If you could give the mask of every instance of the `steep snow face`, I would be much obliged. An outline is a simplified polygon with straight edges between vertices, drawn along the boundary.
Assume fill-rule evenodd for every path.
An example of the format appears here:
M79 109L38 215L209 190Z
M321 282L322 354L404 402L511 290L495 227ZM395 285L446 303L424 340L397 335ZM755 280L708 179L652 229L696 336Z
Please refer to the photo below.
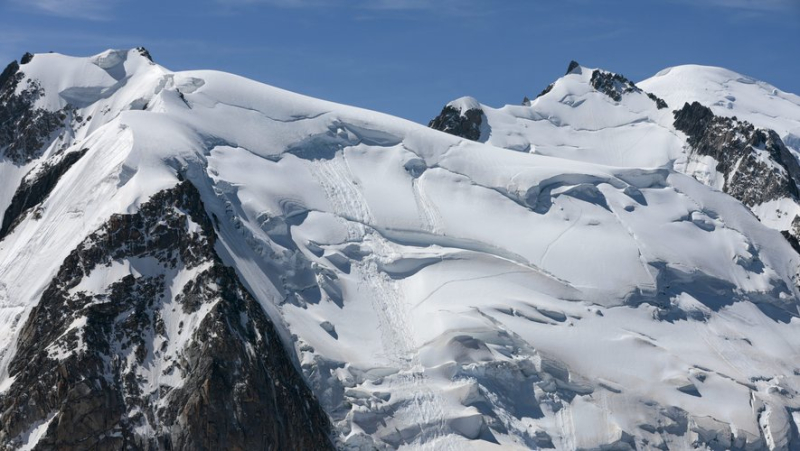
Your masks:
M520 106L506 106L495 110L472 99L468 106L461 98L447 106L465 115L466 108L481 112L482 124L479 138L458 132L464 127L441 127L432 121L431 127L508 149L623 167L668 167L690 175L708 185L735 196L753 188L738 186L732 180L753 169L748 166L754 164L760 167L750 176L761 177L774 169L778 178L783 177L781 159L756 146L752 148L733 142L750 140L735 130L748 128L750 123L766 132L774 130L788 149L796 158L800 156L800 97L779 90L771 85L724 69L700 66L682 66L667 69L637 85L619 75L580 66L574 63L566 75L549 86L533 101L528 100ZM675 126L675 112L689 102L709 107L715 116L731 119L716 141L720 146L716 153L727 154L727 146L740 147L735 162L709 155L709 151L700 151L687 144L693 140ZM759 218L771 227L783 231L792 230L795 218L800 218L800 206L793 186L780 196L774 196L757 205L739 195ZM790 180L789 185L796 185L799 180Z
M68 109L79 121L65 125L63 133L25 165L4 159L2 167L27 172L20 187L3 186L13 194L30 192L22 209L11 209L16 218L0 244L0 360L1 446L11 449L19 446L70 449L132 446L155 449L259 449L268 445L288 449L323 449L330 447L328 419L297 372L294 353L287 353L282 335L231 270L224 267L216 254L216 236L199 194L189 182L178 185L178 173L189 164L203 164L204 138L164 113L172 105L189 110L172 82L173 74L155 65L137 51L111 52L89 59L53 56L51 68L37 56L19 69L26 79L35 75L44 95L38 108ZM105 76L82 77L115 65L101 58L108 55L134 65L117 73L126 85L76 108L59 94L73 86L107 89L111 81ZM188 183L191 201L168 206L172 193L185 191ZM60 163L77 154L77 160L65 167ZM266 411L256 400L276 407Z
M643 89L652 92L666 100L674 109L682 107L684 103L696 101L712 109L715 114L728 117L735 116L759 127L771 129L777 132L788 146L800 153L800 96L785 92L768 83L745 76L723 68L697 65L686 65L664 69L654 76L637 84Z
M683 152L685 137L674 131L672 113L643 92L611 77L601 93L592 86L593 70L577 67L528 107L481 108L489 126L477 144L390 116L313 99L212 70L171 73L136 52L111 52L88 58L37 55L20 70L39 79L45 93L38 106L56 111L70 104L88 125L73 133L64 150L49 148L27 167L31 177L64 152L87 149L34 208L21 215L0 245L0 399L15 390L25 372L17 371L21 329L69 254L115 215L141 212L156 193L179 186L181 176L196 189L214 232L214 250L277 326L303 375L335 426L338 446L355 449L439 449L653 447L782 448L797 440L794 412L800 410L800 344L797 275L800 258L778 232L761 224L740 202L668 167ZM87 274L66 293L99 296L120 280L162 278L174 285L197 276L193 271L168 272L161 264L128 256ZM31 446L32 439L47 441L55 420L43 412L13 439ZM192 342L168 342L162 355L177 360ZM55 349L42 359L67 359L78 347ZM87 325L76 320L63 327L80 338ZM450 104L455 111L478 109L474 100ZM165 313L170 330L183 319L177 311ZM130 370L151 381L154 365ZM186 234L199 230L195 220L185 223ZM161 346L165 338L143 337ZM185 383L175 379L163 389ZM242 380L244 394L252 380Z
M674 108L679 109L686 103L698 102L711 109L717 116L732 117L749 122L760 128L774 130L796 158L800 157L800 96L785 92L765 82L718 67L688 65L665 69L654 76L639 83L640 88L653 92L667 100ZM767 224L779 230L791 230L794 219L800 215L800 206L795 199L785 198L763 203L753 207L753 211ZM682 169L702 179L707 176L713 185L720 185L724 182L713 168L717 160L709 165L701 159L689 158Z
M619 80L610 79L614 75L600 70L577 66L527 105L508 105L498 109L473 102L486 116L485 128L479 140L495 146L519 151L621 167L657 167L666 165L680 155L683 143L671 130L672 114L669 108L659 108L656 101L633 85L627 86Z

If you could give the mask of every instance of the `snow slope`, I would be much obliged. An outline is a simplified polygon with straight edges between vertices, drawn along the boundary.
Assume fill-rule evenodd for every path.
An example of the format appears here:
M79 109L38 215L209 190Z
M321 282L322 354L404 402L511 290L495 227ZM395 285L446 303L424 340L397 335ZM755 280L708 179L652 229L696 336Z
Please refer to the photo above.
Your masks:
M640 87L661 97L676 108L687 102L697 101L711 108L716 114L724 116L735 116L758 126L775 130L789 147L800 153L800 96L783 91L773 85L718 67L691 65L686 65L664 69L652 77L638 83Z
M677 108L687 102L697 101L710 108L718 115L738 118L749 122L758 127L774 130L796 157L800 158L800 96L785 92L767 83L718 67L688 65L665 69L654 76L639 83L642 88L658 95ZM800 206L795 202L784 200L771 202L754 208L754 212L766 223L779 230L791 229L793 219L800 214Z
M718 161L708 156L694 155L688 147L685 133L675 128L673 111L681 108L686 103L698 102L710 108L718 116L733 117L776 132L797 159L800 154L800 97L780 90L769 84L721 68L689 65L669 68L638 84L639 92L628 92L615 99L595 87L592 81L595 73L605 71L577 66L547 88L540 96L524 105L509 105L499 108L493 108L470 98L459 99L447 105L463 113L471 108L482 112L484 120L479 141L509 149L619 167L668 167L690 175L719 190L725 190L725 184L733 175L718 172ZM787 197L755 205L752 209L763 222L778 230L792 230L794 218L800 215L800 205L796 199ZM668 107L660 109L650 94L664 100Z
M628 93L618 102L593 87L590 81L595 70L580 66L555 82L546 93L535 99L528 105L508 105L497 109L475 102L484 112L486 119L485 130L480 141L499 147L563 158L621 167L660 167L675 159L681 152L683 142L671 126L673 120L671 108L658 109L655 103L643 93ZM457 100L453 105L459 106Z
M156 193L187 179L197 188L217 234L216 250L280 329L308 383L333 421L338 445L345 448L458 449L601 448L784 448L797 443L800 345L797 274L800 257L776 230L764 226L740 202L670 168L683 151L686 138L672 128L672 109L658 109L644 93L633 93L617 103L588 86L589 70L570 73L529 107L483 108L490 127L480 143L466 141L398 118L305 97L224 73L209 71L170 72L134 51L110 51L87 59L38 54L20 69L46 90L37 106L54 111L72 105L84 121L23 168L0 162L0 170L17 173L2 186L3 210L22 176L62 153L85 148L89 151L69 169L34 213L26 215L0 245L0 394L15 382L8 370L22 325L68 254L114 214L134 212ZM130 273L136 278L160 271L176 287L194 275L130 259L97 269L76 290L95 292ZM191 317L165 316L167 331L203 316L201 310ZM28 437L42 436L41 426L33 423ZM180 353L180 341L167 351Z

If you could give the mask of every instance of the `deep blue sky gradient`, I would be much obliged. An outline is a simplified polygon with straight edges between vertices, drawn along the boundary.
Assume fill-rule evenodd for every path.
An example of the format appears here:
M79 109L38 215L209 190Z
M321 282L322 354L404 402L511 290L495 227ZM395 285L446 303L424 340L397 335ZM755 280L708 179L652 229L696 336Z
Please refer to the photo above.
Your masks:
M800 93L800 0L572 0L550 1L522 0L164 0L160 2L123 0L0 0L0 59L4 64L26 52L60 52L85 57L109 48L147 47L157 62L173 70L214 69L240 74L269 84L316 97L378 110L426 124L451 99L469 94L494 107L521 101L524 95L534 96L564 72L570 60L621 73L637 82L668 66L691 63L722 66L769 82L786 91Z

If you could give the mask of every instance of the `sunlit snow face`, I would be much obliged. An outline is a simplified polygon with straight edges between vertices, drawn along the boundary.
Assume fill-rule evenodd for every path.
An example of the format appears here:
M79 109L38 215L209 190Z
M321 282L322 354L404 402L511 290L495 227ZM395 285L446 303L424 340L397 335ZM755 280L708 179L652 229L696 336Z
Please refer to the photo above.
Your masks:
M85 61L51 57L68 77L46 77L47 58L35 57L29 72L40 75L47 93L41 107L75 101L87 123L73 138L71 146L89 149L43 201L39 218L26 217L0 246L0 292L6 300L0 322L9 326L0 343L8 348L20 324L13 318L29 310L67 254L115 213L133 213L155 193L175 185L179 174L197 187L218 239L214 249L285 333L308 380L346 442L373 441L397 447L455 446L474 439L527 447L581 448L624 440L629 433L680 449L691 445L690 423L703 431L732 431L750 442L789 423L788 416L771 413L775 426L760 426L757 413L795 410L797 348L795 270L798 258L776 231L765 228L741 203L669 168L684 152L685 139L672 128L672 111L658 109L647 95L636 93L617 102L587 86L590 71L569 75L529 106L492 109L478 104L487 116L486 144L472 143L381 114L318 101L213 71L177 73L112 52ZM126 257L90 274L74 289L96 294L121 277L171 275L154 262ZM0 165L0 175L18 185L29 169ZM55 147L44 152L43 161L58 154ZM11 265L21 255L29 265ZM667 88L658 95L673 103ZM169 324L181 323L177 312Z

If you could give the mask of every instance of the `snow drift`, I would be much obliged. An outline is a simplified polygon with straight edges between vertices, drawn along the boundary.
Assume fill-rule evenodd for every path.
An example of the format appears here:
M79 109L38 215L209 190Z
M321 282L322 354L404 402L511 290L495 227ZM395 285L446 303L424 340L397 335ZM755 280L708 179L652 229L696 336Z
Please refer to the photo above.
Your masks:
M76 418L58 396L59 362L90 361L98 365L91 377L126 380L102 393L125 393L106 425L81 429L98 444L185 448L194 420L176 414L203 385L190 377L196 361L220 362L220 349L230 349L244 366L239 379L208 375L237 407L216 413L224 424L260 411L265 425L277 417L291 431L271 443L287 443L316 430L315 444L349 449L638 448L779 449L800 444L800 334L798 314L798 254L766 211L779 203L780 218L794 213L797 204L789 194L754 212L699 172L715 170L716 162L694 152L685 133L675 128L673 113L688 99L777 132L792 151L800 117L799 98L738 75L702 67L674 68L638 85L614 75L577 66L529 105L491 108L467 98L451 103L440 123L468 130L475 142L383 114L309 98L224 73L209 71L170 72L139 49L78 58L46 53L27 58L0 87L18 106L2 145L0 210L12 215L0 245L0 437L3 446L58 446L69 438L58 434ZM90 309L131 299L134 292L143 300L113 318L118 325L135 312L143 326L100 333ZM41 387L43 404L19 414L21 389L35 386L33 362L54 368L54 387ZM40 314L58 288L60 333L44 333L33 353L30 330L57 327ZM202 446L240 444L234 425L205 441ZM248 410L246 392L267 396L269 386L285 387L255 410ZM186 189L196 193L196 200L156 208ZM128 221L140 225L120 243L102 238L112 231L129 230ZM18 144L23 136L36 136L42 146ZM779 119L770 119L772 102L780 102ZM75 275L68 263L78 261L86 270ZM463 124L459 113L478 110Z

